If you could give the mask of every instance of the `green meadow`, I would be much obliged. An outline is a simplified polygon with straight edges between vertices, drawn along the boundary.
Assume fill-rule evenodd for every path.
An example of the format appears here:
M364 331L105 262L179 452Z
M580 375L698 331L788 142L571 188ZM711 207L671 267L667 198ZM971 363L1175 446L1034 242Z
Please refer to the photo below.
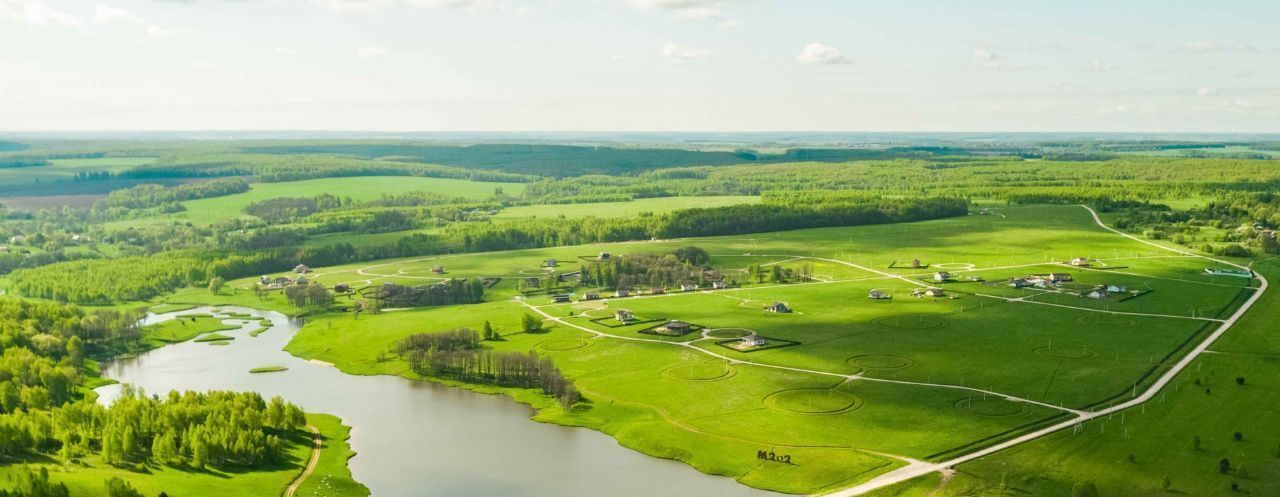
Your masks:
M359 201L376 199L386 195L394 195L420 191L476 199L492 197L497 187L510 194L518 194L523 191L524 184L471 181L441 178L376 176L329 178L275 183L254 183L248 192L218 197L194 200L183 202L184 212L154 216L147 218L107 223L107 227L118 228L148 224L175 222L188 222L198 225L206 225L246 216L242 210L253 202L282 197L313 197L324 193Z
M1070 409L1094 409L1127 399L1175 362L1253 290L1250 281L1203 275L1206 260L1180 256L1100 229L1084 209L1074 206L1003 207L991 215L894 225L817 229L739 236L610 244L392 260L315 269L315 278L327 284L431 283L446 277L502 277L482 304L390 311L379 314L313 316L286 349L303 358L325 360L352 374L389 374L418 378L394 352L395 343L410 334L491 325L502 338L483 342L485 349L545 354L572 379L588 401L568 412L536 392L460 384L479 391L505 393L538 409L536 420L592 428L611 434L622 444L651 455L680 460L709 473L729 476L754 487L790 493L809 493L845 487L915 460L941 460L1066 417ZM519 297L514 281L547 272L539 266L548 258L560 260L559 271L571 271L597 253L664 253L691 244L712 254L712 266L731 275L750 265L812 268L813 280L780 284L744 282L739 288L557 304L545 296ZM1013 289L1008 279L1052 272L1068 273L1076 280L1057 289ZM680 337L650 336L639 331L671 318L689 322L708 330ZM1096 285L1121 285L1146 293L1093 299L1080 294ZM774 346L744 352L727 345L753 331ZM543 314L546 331L522 333L519 319L527 312ZM626 326L610 319L617 309L629 309L646 322ZM792 455L793 465L755 459L757 449ZM910 290L935 285L946 291L944 298L913 297ZM766 313L764 306L785 301L794 313ZM1077 268L1062 263L1076 257L1090 257L1091 267ZM949 271L956 281L936 284L933 273ZM870 290L888 291L893 299L868 300ZM245 289L253 280L244 278L228 285ZM441 264L448 269L443 277L429 270ZM928 268L911 269L913 258Z
M958 467L956 477L942 487L935 481L913 481L873 493L877 497L927 495L946 497L1001 495L1071 495L1071 488L1085 481L1096 485L1100 495L1146 496L1189 495L1210 497L1242 495L1274 495L1280 492L1280 430L1275 429L1277 418L1275 408L1280 402L1280 341L1275 332L1274 318L1280 311L1280 298L1269 291L1245 317L1151 402L1136 408L1082 424L1079 430L1067 430ZM1280 266L1266 262L1256 268L1270 279L1280 278ZM1224 472L1221 463L1225 459L1230 463Z
M59 159L51 160L49 165L15 168L0 168L0 186L20 185L38 183L47 183L59 181L70 181L79 173L90 173L105 172L116 173L125 171L134 167L155 163L156 157L107 157L105 158L73 159Z

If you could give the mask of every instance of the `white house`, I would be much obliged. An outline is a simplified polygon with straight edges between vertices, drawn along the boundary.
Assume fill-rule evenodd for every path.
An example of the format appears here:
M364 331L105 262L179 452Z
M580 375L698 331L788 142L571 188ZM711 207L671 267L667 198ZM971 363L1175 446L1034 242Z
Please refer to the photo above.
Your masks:
M952 277L950 273L944 271L940 271L933 274L933 279L938 282L943 282L950 281Z
M741 339L739 346L741 348L757 347L766 345L767 341L766 339L757 335L752 335Z

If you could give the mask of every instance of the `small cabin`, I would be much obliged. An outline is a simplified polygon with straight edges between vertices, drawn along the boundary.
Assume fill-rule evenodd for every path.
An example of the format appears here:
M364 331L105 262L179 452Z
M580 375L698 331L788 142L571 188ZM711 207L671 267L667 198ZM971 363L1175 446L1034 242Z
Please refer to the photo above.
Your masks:
M692 325L678 320L672 320L661 327L658 331L673 334L683 335L692 331Z
M689 283L684 283L680 285L681 290L685 292L693 291L697 290L697 285Z
M662 287L652 287L649 291L650 296L651 295L659 295L664 294L666 293L666 289Z
M890 299L892 296L888 293L881 290L871 290L868 294L868 298L873 299Z
M597 300L601 298L600 292L593 291L584 293L583 298L585 300Z
M1128 291L1127 287L1120 285L1110 284L1105 286L1105 291L1111 293L1124 293Z
M623 289L618 289L615 293L615 297L619 297L620 298L624 297L628 297L632 294L629 290Z
M260 277L259 283L262 284L269 284L272 282L270 277L265 275L264 275Z
M348 284L338 284L334 286L334 293L346 293L350 292L350 288Z
M571 301L571 294L557 294L552 296L553 302L558 303L567 303Z
M712 288L715 289L725 289L728 287L727 283L726 283L722 281L716 281L712 283Z
M1082 257L1077 257L1072 259L1069 263L1071 266L1082 267L1086 267L1090 265L1089 259Z
M739 348L745 348L758 347L766 345L767 341L766 339L757 335L753 335L742 338L739 343Z
M1083 296L1094 299L1102 299L1107 297L1108 293L1105 289L1094 289Z
M945 292L941 289L935 288L931 288L927 289L917 289L913 290L912 294L917 297L921 296L928 297L942 297L946 296Z
M938 282L946 282L951 280L953 276L949 273L944 271L940 271L933 274L933 279Z
M547 267L556 267L558 266L558 262L556 259L552 258L553 259L548 259L544 262L544 266Z
M430 271L434 274L443 274L447 271L446 270L444 266L433 266Z
M624 309L620 309L615 312L615 319L620 322L627 323L633 320L634 318L632 311Z
M523 286L527 288L530 287L541 287L541 278L531 277L523 279Z
M304 274L310 272L311 268L304 264L299 264L292 270L298 274Z
M1016 288L1024 288L1028 287L1033 286L1033 283L1023 278L1015 278L1010 281L1009 286Z
M1048 281L1053 283L1068 282L1073 281L1073 277L1069 274L1063 273L1050 273L1047 277Z
M612 254L609 252L600 252L597 257L598 260L608 260L612 258Z
M792 309L784 302L779 301L772 304L766 307L765 310L769 312L780 313L791 313Z

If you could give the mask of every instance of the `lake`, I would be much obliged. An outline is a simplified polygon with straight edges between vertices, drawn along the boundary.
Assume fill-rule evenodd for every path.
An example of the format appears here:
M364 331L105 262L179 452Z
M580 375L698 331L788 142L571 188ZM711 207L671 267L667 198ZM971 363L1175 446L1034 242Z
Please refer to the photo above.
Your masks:
M379 497L548 497L603 496L634 497L775 496L782 495L753 489L726 478L703 474L681 463L650 457L618 445L611 437L592 430L531 422L533 410L504 396L478 394L467 390L392 376L358 376L345 374L330 366L299 359L282 350L301 325L280 313L233 307L203 308L146 317L145 325L187 314L250 314L242 328L218 333L237 337L228 347L189 342L170 345L144 354L103 365L103 376L136 386L151 394L163 394L171 390L218 390L257 391L266 398L279 395L311 412L335 414L352 428L350 445L358 454L349 462L354 477ZM110 403L121 391L120 384L97 388L102 403ZM285 365L288 372L249 374L251 367ZM262 318L272 320L272 329L256 337L248 336Z

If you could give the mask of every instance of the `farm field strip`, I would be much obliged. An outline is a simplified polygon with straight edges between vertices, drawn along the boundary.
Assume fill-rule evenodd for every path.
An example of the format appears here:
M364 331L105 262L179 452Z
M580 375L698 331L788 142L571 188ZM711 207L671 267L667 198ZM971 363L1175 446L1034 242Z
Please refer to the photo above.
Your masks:
M756 362L733 358L708 350L693 345L698 341L714 339L708 336L685 342L678 342L616 335L603 332L573 323L547 313L540 307L521 301L523 305L541 315L547 320L593 334L597 338L610 338L622 340L681 346L728 362L735 365L749 365L801 373L842 378L846 381L866 381L960 390L989 395L1016 402L1022 402L1056 410L1077 414L1084 413L1077 410L993 391L956 385L864 377L863 373L845 374L819 370Z
M878 476L866 482L840 491L823 494L832 497L852 497L938 471L949 470L957 465L1035 440L1067 428L1140 405L1152 399L1179 374L1198 357L1206 352L1210 346L1236 323L1259 299L1270 285L1266 277L1255 273L1260 285L1247 301L1190 352L1183 357L1140 394L1127 401L1101 410L1080 414L1074 418L950 460L924 466L904 467ZM1082 205L1092 216L1095 222L1102 228L1135 241L1168 250L1205 259L1245 270L1250 268L1235 263L1196 254L1149 242L1107 226L1094 209Z

